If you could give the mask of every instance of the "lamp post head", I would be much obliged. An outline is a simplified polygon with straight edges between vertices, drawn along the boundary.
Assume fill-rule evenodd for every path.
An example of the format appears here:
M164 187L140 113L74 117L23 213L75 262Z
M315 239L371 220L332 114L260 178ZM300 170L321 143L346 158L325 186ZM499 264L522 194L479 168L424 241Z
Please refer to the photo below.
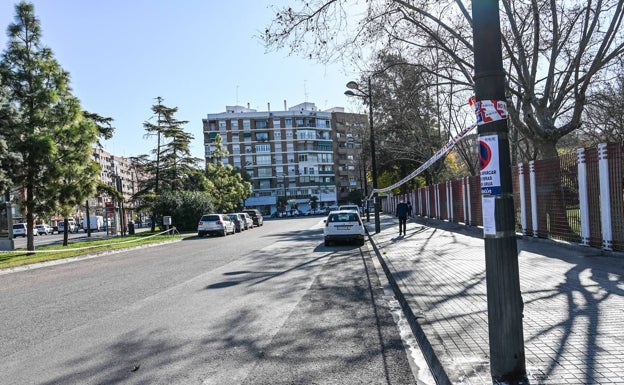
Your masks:
M348 90L343 93L347 96L357 96L353 91L349 90Z
M349 81L346 85L347 88L352 89L359 90L359 88L358 84L354 81Z

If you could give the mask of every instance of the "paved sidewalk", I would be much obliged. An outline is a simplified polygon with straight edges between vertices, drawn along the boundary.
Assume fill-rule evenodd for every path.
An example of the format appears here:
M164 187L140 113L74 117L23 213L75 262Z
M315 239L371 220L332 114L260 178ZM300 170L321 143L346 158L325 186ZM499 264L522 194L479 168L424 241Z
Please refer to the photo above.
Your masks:
M531 385L598 384L624 384L624 256L620 255L603 256L600 250L529 238L518 239L520 282L525 309L523 326L527 372ZM413 219L408 221L406 236L398 236L398 219L382 214L380 234L375 234L373 220L367 224L374 246L396 285L399 299L407 305L414 332L439 384L492 384L489 367L484 241L480 229L435 220Z

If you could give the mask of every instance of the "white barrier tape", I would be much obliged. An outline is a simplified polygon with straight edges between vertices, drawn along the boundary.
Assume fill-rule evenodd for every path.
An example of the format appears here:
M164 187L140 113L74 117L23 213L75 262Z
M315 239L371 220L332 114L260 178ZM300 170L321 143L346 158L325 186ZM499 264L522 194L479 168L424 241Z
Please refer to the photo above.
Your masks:
M66 252L79 251L105 247L113 246L140 241L171 232L180 234L174 226L171 229L145 237L133 239L115 243L110 243L98 245L84 247L63 249L57 250L35 250L31 251L25 250L0 251L0 253L15 253L20 254L47 253L55 253Z
M446 153L453 148L456 143L462 139L478 125L474 124L465 128L454 137L449 140L438 152L417 169L404 178L398 182L388 187L381 189L374 189L370 195L367 199L371 200L375 192L381 193L393 190L393 189L398 187L412 179L421 173L442 157Z

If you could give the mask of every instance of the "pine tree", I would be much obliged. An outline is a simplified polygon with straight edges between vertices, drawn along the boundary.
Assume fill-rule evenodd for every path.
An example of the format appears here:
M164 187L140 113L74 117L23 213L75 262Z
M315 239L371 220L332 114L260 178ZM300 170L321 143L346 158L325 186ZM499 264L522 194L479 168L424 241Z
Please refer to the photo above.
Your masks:
M25 213L28 232L27 249L34 250L34 223L36 216L60 210L67 213L66 207L92 190L97 170L91 159L92 145L97 141L97 127L92 121L84 119L79 102L71 93L68 73L64 71L54 57L53 52L42 44L40 23L34 13L34 5L22 1L16 7L15 23L8 26L9 41L0 63L0 79L8 91L10 101L17 110L15 114L18 118L8 125L6 132L9 148L20 154L23 160L12 179L15 188L24 192L19 199Z
M193 139L193 135L184 131L183 127L189 121L178 120L175 115L178 111L178 107L169 107L162 104L164 98L156 97L157 103L151 108L156 120L155 124L149 121L144 122L144 127L146 131L145 137L157 136L157 146L152 151L153 159L144 154L134 158L135 162L140 165L141 173L147 177L139 182L139 190L135 197L138 201L142 202L142 208L152 210L152 231L155 230L155 219L154 205L163 193L177 192L187 190L205 191L207 187L206 181L199 179L198 166L200 159L193 157L190 150L190 144ZM198 182L197 187L193 186L191 182Z

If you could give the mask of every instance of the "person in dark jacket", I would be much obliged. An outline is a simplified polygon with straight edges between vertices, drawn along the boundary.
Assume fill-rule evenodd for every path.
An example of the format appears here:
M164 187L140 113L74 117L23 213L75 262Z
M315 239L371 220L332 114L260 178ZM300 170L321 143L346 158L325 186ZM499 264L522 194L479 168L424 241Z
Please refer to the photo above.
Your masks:
M404 234L402 235L406 235L406 224L408 212L409 208L407 204L401 199L397 205L396 210L396 216L398 217L399 221L399 235Z

